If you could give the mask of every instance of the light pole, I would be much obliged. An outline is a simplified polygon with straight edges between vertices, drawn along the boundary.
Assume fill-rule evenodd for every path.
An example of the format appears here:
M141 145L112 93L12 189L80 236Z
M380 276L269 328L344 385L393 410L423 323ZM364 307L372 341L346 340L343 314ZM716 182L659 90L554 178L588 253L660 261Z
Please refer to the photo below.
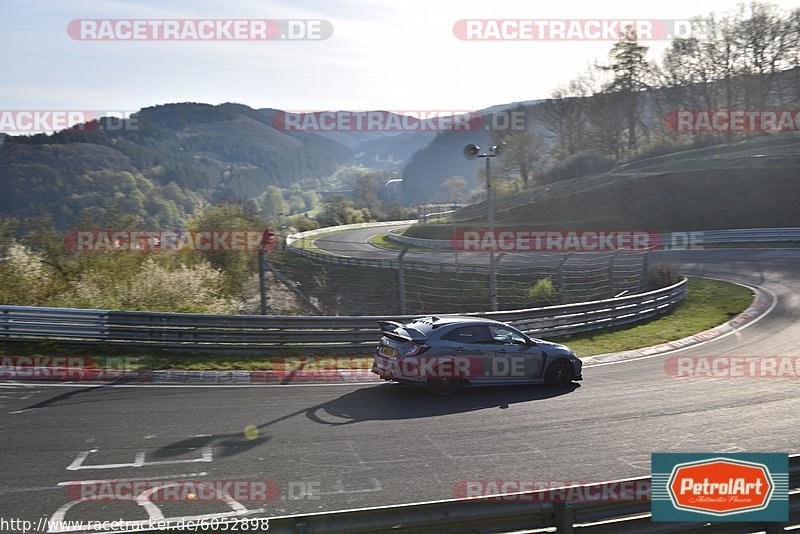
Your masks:
M502 145L492 145L486 152L482 153L479 146L473 144L469 144L464 147L463 152L464 156L469 160L474 160L478 158L485 158L486 164L487 209L488 211L487 217L488 229L489 234L492 238L492 242L496 243L494 233L493 192L492 194L490 167L490 159L494 157L499 156L502 150ZM498 311L497 292L496 261L494 247L493 245L489 252L490 265L489 266L489 284L491 311Z
M395 178L389 180L384 184L384 188L390 191L392 187L395 189L397 198L399 202L402 202L402 192L403 178Z

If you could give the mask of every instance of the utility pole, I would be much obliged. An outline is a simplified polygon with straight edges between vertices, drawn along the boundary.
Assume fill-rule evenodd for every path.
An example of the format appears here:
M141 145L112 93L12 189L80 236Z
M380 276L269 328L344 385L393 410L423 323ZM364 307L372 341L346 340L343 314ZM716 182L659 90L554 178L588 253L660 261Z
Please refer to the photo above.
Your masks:
M266 252L274 247L274 239L277 235L267 230L265 230L262 235L261 241L258 252L259 289L260 293L260 315L267 315L267 310L268 298L265 275L267 270L266 265Z
M406 305L406 288L405 281L404 258L410 247L409 245L406 245L398 256L398 276L399 290L400 310L400 314L404 316L407 312Z
M489 235L492 237L492 242L496 244L496 237L494 234L494 218L493 195L491 183L490 158L500 155L503 145L492 145L485 153L481 153L481 148L473 144L469 144L464 147L463 152L464 156L469 160L473 160L477 158L485 158L486 162L487 211L487 223ZM489 250L489 281L490 301L491 311L498 311L497 290L496 260L494 246Z
M266 272L265 265L265 253L263 246L259 248L258 255L259 283L260 295L260 315L267 315L267 292L265 276Z
M492 237L494 243L496 243L494 228L494 219L493 196L491 183L490 164L491 157L488 153L478 157L484 157L486 164L486 176L488 220L488 229L489 233ZM490 267L489 286L491 307L491 311L498 311L497 294L496 261L494 246L490 251Z

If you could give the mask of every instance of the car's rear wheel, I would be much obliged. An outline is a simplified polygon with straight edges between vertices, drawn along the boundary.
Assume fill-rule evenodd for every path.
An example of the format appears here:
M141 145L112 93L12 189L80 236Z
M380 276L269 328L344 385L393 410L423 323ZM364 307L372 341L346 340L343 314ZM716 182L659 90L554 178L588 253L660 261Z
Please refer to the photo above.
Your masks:
M427 388L430 393L434 395L443 397L455 394L461 384L461 380L456 378L451 378L447 377L437 378L428 378L427 384Z
M570 362L562 358L552 362L546 371L544 381L546 386L557 387L567 385L573 379L573 370Z

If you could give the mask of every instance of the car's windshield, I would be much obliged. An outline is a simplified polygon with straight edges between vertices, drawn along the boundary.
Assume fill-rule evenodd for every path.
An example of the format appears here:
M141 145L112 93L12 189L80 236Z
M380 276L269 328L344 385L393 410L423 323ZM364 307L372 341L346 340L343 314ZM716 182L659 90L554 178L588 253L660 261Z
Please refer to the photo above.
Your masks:
M502 343L508 343L523 344L527 343L526 337L520 333L510 328L489 325L489 329L494 340L494 341Z

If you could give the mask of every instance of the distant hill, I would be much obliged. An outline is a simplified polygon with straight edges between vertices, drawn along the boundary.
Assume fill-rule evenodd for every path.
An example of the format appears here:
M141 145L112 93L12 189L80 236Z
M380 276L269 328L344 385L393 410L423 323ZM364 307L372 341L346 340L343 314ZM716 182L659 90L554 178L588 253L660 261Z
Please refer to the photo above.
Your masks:
M385 169L400 169L410 161L416 152L428 146L436 136L436 132L406 132L377 138L361 142L353 147L356 159L359 164L366 167Z
M346 111L337 111L293 112L298 122L303 121L299 117L314 116L309 118L322 122L323 114L331 113L340 114L345 120L350 119L351 126L336 130L320 129L317 134L352 149L359 165L381 169L400 169L411 159L415 152L429 145L438 133L420 126L419 115L412 112L402 115L395 112L383 110L365 111ZM370 127L368 119L371 114L381 119L377 127ZM276 113L285 113L271 109L262 109L261 111L271 116ZM400 124L410 129L405 130L392 128L393 124ZM360 116L362 127L352 126ZM312 119L311 124L316 124Z
M286 187L302 178L328 176L342 165L355 162L352 149L315 133L280 131L272 126L269 113L237 104L211 105L184 102L145 108L138 113L138 129L134 131L66 131L52 135L6 136L0 146L0 214L25 217L50 212L60 226L69 226L75 219L95 216L98 209L114 208L137 216L143 224L176 224L203 201L240 200L258 196L270 185Z

